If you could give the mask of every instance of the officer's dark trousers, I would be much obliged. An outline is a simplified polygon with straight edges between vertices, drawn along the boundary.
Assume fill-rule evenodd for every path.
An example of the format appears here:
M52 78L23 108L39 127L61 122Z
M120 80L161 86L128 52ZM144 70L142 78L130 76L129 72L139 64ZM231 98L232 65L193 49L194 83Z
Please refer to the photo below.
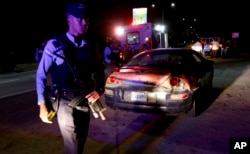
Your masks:
M88 112L84 112L68 107L67 103L69 103L69 101L62 99L61 100L58 111L57 116L57 118L62 137L63 137L64 145L64 149L66 154L82 154L84 150L84 146L87 138L89 125L90 119L90 113Z

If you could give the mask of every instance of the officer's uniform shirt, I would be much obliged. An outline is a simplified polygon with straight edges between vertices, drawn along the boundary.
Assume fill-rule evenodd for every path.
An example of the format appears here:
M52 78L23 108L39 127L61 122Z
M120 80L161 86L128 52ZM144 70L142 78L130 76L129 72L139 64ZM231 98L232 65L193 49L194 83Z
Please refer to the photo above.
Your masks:
M109 46L105 47L104 52L104 62L107 64L111 64L111 59L110 61L109 56L111 53L112 52L111 47L107 47Z
M64 51L62 50L58 50L59 47L55 45L55 39L52 39L48 41L46 46L45 46L43 55L38 67L36 77L36 84L38 100L38 105L44 103L45 103L45 96L46 90L45 92L47 81L47 77L48 73L51 69L51 68L54 64L52 63L54 63L58 66L66 62L65 61L64 59L57 56L58 55L64 57ZM85 42L87 41L83 40L79 43L81 44L77 44L74 40L74 37L68 33L66 33L66 35L70 41L74 43L74 44L77 48L81 48L88 44ZM62 75L61 78L66 78L67 74L65 71L65 75ZM86 67L90 68L93 66L87 66ZM53 54L55 53L56 50L57 55ZM71 75L73 75L72 73L71 71Z

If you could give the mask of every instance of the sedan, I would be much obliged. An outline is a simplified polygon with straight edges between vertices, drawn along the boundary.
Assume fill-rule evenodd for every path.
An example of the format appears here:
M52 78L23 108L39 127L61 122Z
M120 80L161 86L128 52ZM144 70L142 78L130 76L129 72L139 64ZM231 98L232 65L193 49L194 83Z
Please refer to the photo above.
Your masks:
M163 48L161 49L152 49L144 51L134 56L128 63L121 67L114 69L112 73L108 77L106 81L104 97L107 105L108 106L113 109L118 109L136 112L152 113L168 115L178 115L182 113L191 113L192 116L197 116L197 111L202 102L202 97L201 96L205 89L211 89L213 80L214 68L214 61L206 59L199 53L189 48Z

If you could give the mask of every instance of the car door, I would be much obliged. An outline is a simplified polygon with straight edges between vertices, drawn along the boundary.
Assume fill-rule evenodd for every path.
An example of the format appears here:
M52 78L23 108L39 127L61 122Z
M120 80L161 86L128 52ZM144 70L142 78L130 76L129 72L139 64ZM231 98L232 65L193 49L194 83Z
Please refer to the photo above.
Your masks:
M192 55L194 59L196 64L195 64L194 68L196 68L197 74L197 75L199 78L199 83L200 83L202 87L206 87L211 85L212 83L211 84L213 77L213 69L214 71L213 64L214 62L210 60L208 60L195 53Z

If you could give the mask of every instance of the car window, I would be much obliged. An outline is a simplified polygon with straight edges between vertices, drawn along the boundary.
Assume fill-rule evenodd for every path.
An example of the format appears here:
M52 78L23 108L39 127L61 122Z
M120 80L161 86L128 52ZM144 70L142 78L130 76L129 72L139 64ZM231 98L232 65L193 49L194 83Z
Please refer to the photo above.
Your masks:
M128 32L126 37L127 39L127 43L130 45L139 44L140 42L140 36L139 32L129 32L129 34Z
M139 65L143 65L141 66L146 65L149 63L153 61L152 56L149 54L142 54L144 55L140 55L135 58L134 58L130 61L128 63L129 66Z
M138 65L140 66L144 65L143 66L147 65L146 66L158 65L165 64L181 64L183 60L183 56L179 54L173 53L165 53L159 52L161 53L157 53L145 54L141 55L131 60L128 64L130 66Z
M182 55L181 55L174 53L158 53L150 55L152 56L152 61L148 64L180 64L182 60Z
M153 54L153 59L155 63L162 63L167 62L170 57L169 54L155 54L154 56Z
M170 63L181 64L183 60L183 56L176 54L171 54L169 57L168 61L166 62Z

